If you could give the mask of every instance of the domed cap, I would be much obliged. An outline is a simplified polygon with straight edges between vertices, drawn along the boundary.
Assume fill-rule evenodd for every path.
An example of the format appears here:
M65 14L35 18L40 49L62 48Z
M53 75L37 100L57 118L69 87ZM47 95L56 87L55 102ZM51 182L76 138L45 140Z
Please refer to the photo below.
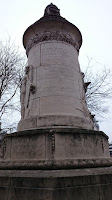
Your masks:
M76 49L78 51L78 53L82 43L82 36L79 29L73 24L68 21L60 15L60 9L58 9L58 7L51 3L50 5L49 5L45 8L43 17L42 17L33 24L27 28L23 36L23 44L26 50L26 51L28 55L28 51L31 49L32 45L29 44L32 43L33 40L33 44L36 44L43 41L47 40L57 40L64 41L73 45Z

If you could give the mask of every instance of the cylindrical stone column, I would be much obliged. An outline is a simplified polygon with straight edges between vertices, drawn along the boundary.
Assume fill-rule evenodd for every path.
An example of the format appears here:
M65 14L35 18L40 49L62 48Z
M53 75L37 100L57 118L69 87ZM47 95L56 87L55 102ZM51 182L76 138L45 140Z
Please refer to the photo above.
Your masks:
M86 104L84 83L83 76L80 70L78 59L79 50L81 46L82 42L82 37L80 32L78 28L60 16L59 11L57 7L51 4L45 9L45 13L43 17L28 28L25 32L23 38L23 42L28 58L28 66L26 69L26 73L22 83L21 90L21 114L22 116L18 126L18 131L22 130L46 127L75 127L89 129L93 129L93 123L88 109Z

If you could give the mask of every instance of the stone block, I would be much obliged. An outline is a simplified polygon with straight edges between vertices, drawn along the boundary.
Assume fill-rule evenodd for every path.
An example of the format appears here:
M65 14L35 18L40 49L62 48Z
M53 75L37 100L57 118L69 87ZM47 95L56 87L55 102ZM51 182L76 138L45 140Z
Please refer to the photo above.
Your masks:
M30 118L30 119L34 117L34 116L38 116L39 114L39 108L40 110L39 105L39 100L40 102L39 98L35 98L35 99L30 100L28 104L28 108L26 103L25 105L26 109L25 110L25 117L23 118Z
M37 127L37 118L35 117L30 117L32 118L27 118L23 120L21 120L18 124L18 128L17 128L20 132L20 130L24 130L33 129L35 127Z
M0 162L0 168L21 168L25 167L29 169L31 168L42 169L46 167L50 169L54 168L58 169L63 168L75 168L91 166L110 166L112 163L109 156L108 137L104 133L100 132L80 129L68 128L50 128L46 129L42 128L43 129L36 129L27 131L23 131L6 136L2 145L0 149L0 155L2 155Z
M24 170L20 171L21 170L7 171L7 170L3 173L4 172L0 170L0 178L4 183L4 179L6 181L6 185L4 185L2 189L1 186L1 182L0 185L0 196L1 196L3 200L21 200L25 199L30 200L62 200L60 199L69 200L67 199L74 200L97 200L101 199L102 200L107 200L105 199L111 200L112 194L112 168L92 168L94 169L64 170L46 170L28 171Z
M62 95L66 97L67 96L74 97L80 99L81 99L81 94L79 93L78 86L79 88L78 81L78 77L79 75L76 70L68 70L71 68L67 66L63 67L62 65L55 65L53 66L41 66L41 67L37 69L37 81L38 97L49 96L55 96ZM68 72L71 71L71 73Z
M106 157L106 155L109 155L107 151L108 151L107 141L104 137L103 140L103 147L102 144L102 136L100 136L96 134L94 136L92 133L91 137L87 134L69 134L69 135L65 133L66 134L57 134L55 137L55 151L54 158L58 159L66 159L64 160L76 158L77 159L83 159L84 157L90 159L91 159L99 157ZM61 155L60 153L61 151Z
M41 59L40 52L41 46L39 44L35 46L31 48L31 49L28 55L28 65L31 65L35 67L39 67L41 63L40 57Z
M74 115L74 117L84 117L86 113L83 110L83 104L78 99L71 97L61 96L62 95L58 96L53 96L47 97L49 96L43 97L41 97L40 100L40 115L66 115L66 116L70 115ZM69 120L68 122L68 126L70 124ZM86 117L88 117L87 114Z
M67 44L63 42L58 41L54 42L56 41L50 42L51 41L47 42L41 43L41 65L64 65L68 66L72 68L72 67L79 71L78 60L78 55L75 48L69 44Z
M53 128L54 126L54 128L59 127L65 127L68 128L66 127L70 128L68 127L74 128L72 127L76 128L91 129L92 125L91 121L87 118L83 118L72 115L52 115L48 114L50 115L41 115L37 117L37 125L38 129L40 127L42 128L49 127ZM24 123L23 121L22 123ZM20 128L19 130L21 130Z
M30 136L23 135L20 137L14 137L12 141L11 152L11 160L24 160L22 159L26 160L33 159L31 158L38 160L45 160L45 146L46 148L45 141L45 136L40 134L36 135L38 136L34 135Z

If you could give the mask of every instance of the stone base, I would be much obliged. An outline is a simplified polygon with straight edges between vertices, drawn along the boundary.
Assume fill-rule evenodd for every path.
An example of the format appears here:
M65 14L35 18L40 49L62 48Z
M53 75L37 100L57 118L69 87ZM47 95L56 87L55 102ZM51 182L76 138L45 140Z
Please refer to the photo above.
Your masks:
M109 157L108 138L103 132L87 130L83 129L65 128L49 128L47 129L39 129L19 132L6 136L3 141L2 145L0 149L0 196L2 200L70 200L112 200L112 158Z
M19 132L8 135L4 138L2 145L0 149L0 169L58 169L66 169L94 167L108 166L112 166L112 160L109 155L108 138L103 132L88 130L84 129L64 128L50 128L46 129L39 129Z
M35 129L40 128L40 129L44 128L53 127L56 129L58 127L64 127L69 128L69 127L73 128L86 129L92 130L93 128L93 122L87 117L84 118L72 115L43 115L41 116L35 116L20 120L17 130L20 131Z
M112 167L107 167L109 168L78 169L70 170L52 170L48 171L44 170L36 170L34 171L30 170L0 170L0 196L1 200L63 200L111 200L112 198Z
M0 169L40 169L63 169L95 167L108 166L112 166L112 160L109 155L108 138L103 132L88 130L84 129L64 128L49 128L47 129L39 129L19 132L8 135L4 138L0 151L1 156L0 161Z

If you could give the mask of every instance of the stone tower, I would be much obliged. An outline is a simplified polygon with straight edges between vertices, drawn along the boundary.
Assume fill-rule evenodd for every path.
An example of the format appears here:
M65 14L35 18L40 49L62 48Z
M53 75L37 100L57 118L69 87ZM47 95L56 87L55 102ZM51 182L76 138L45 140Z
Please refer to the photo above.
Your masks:
M59 9L55 5L51 4L46 7L43 17L28 28L25 32L23 38L23 42L28 58L28 65L25 70L25 75L22 81L21 88L21 119L18 125L18 132L6 136L4 139L0 148L0 196L2 200L58 200L112 200L112 160L109 156L108 138L103 132L93 130L93 121L86 105L85 94L88 83L84 83L83 74L80 70L78 59L79 50L82 43L82 37L80 32L77 27L61 17Z
M22 130L26 130L34 128L45 127L76 127L80 128L93 129L93 123L85 101L85 84L83 79L83 75L80 70L78 59L79 50L81 46L82 42L82 37L80 32L77 27L60 16L60 11L55 5L51 4L46 7L44 15L42 18L26 29L23 38L23 42L28 58L28 66L26 70L25 80L23 82L21 89L21 98L22 118L18 126L18 131ZM35 90L31 91L30 85L32 84L35 88Z

